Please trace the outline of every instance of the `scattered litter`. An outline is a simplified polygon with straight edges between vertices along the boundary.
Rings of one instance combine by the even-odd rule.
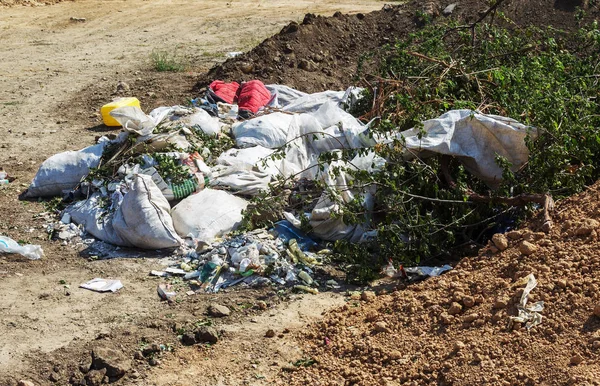
[[[167,272],[163,271],[152,270],[150,273],[151,276],[162,277],[167,277],[170,275]]]
[[[294,289],[309,293],[317,295],[319,292],[317,288],[314,288],[303,285],[296,285],[295,284]]]
[[[112,280],[96,278],[80,285],[80,288],[83,288],[98,292],[115,292],[124,287],[120,280]]]
[[[169,267],[165,269],[166,273],[168,273],[174,275],[179,275],[181,276],[186,275],[187,272],[183,269],[171,267]]]
[[[243,54],[243,52],[239,51],[235,51],[237,52],[229,52],[225,55],[229,58],[234,58]]]
[[[28,244],[23,246],[18,243],[12,239],[4,236],[0,236],[0,253],[13,254],[19,254],[33,260],[41,259],[44,255],[42,247],[39,245],[34,245]]]
[[[526,282],[526,286],[523,292],[519,304],[517,305],[518,313],[517,317],[511,315],[510,320],[514,322],[526,323],[525,326],[528,330],[542,322],[542,316],[540,313],[544,308],[544,301],[539,301],[528,306],[527,307],[528,298],[531,291],[539,284],[533,274],[530,274],[520,282]]]
[[[443,273],[452,269],[452,266],[446,264],[446,265],[439,267],[430,267],[426,266],[416,267],[410,267],[406,268],[402,267],[402,272],[403,270],[405,276],[411,280],[417,280],[429,277],[433,277],[441,275]]]
[[[9,184],[10,182],[10,180],[7,173],[4,171],[0,169],[0,186]]]
[[[171,284],[162,283],[158,285],[157,290],[159,297],[164,300],[168,300],[172,299],[176,296],[176,292],[173,289]]]
[[[86,22],[86,18],[75,17],[71,17],[70,20],[74,22]]]

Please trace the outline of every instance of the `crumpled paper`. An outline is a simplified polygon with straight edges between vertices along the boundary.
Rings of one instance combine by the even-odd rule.
[[[539,301],[528,306],[527,304],[529,295],[533,289],[539,284],[533,274],[529,274],[525,279],[527,283],[520,300],[519,304],[517,305],[518,315],[510,317],[511,321],[525,323],[525,326],[528,330],[533,327],[540,324],[543,318],[540,312],[542,312],[544,308],[544,301]]]

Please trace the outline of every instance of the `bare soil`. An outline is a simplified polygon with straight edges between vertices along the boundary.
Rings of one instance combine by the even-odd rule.
[[[475,258],[465,258],[449,273],[389,294],[382,294],[367,301],[354,301],[328,313],[325,319],[316,323],[299,337],[306,356],[317,363],[285,375],[283,383],[295,385],[316,384],[395,385],[399,384],[476,385],[600,385],[600,279],[597,274],[600,264],[598,232],[600,223],[600,183],[585,192],[558,205],[555,228],[547,234],[536,232],[538,224],[508,234],[509,248],[497,253],[491,244]],[[533,273],[539,284],[531,293],[528,304],[544,300],[543,322],[528,330],[520,323],[511,323],[508,317],[517,315],[517,309],[525,284],[522,279]],[[522,244],[527,241],[535,245],[535,252],[529,255],[523,253]]]

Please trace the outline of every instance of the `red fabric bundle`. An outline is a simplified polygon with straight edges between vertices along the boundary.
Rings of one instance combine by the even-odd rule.
[[[242,84],[238,98],[238,105],[240,110],[245,110],[255,114],[271,100],[271,94],[262,82],[258,80],[253,80]]]
[[[240,86],[237,82],[226,83],[220,80],[215,80],[210,84],[210,88],[216,96],[220,98],[225,102],[229,104],[233,104],[234,102]]]

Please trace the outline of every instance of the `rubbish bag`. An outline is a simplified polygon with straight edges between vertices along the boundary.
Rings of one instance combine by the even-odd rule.
[[[125,239],[117,232],[113,226],[113,219],[117,210],[112,210],[105,205],[107,198],[102,196],[99,192],[85,200],[77,202],[65,209],[65,213],[68,213],[71,217],[72,221],[83,226],[86,232],[98,239],[111,244],[124,247],[134,247],[131,243]]]
[[[208,244],[216,238],[221,236],[237,228],[240,224],[243,218],[242,211],[246,209],[248,202],[241,198],[224,191],[211,189],[204,189],[204,190],[183,200],[172,209],[171,214],[175,229],[181,237],[190,237],[195,239],[204,244]]]
[[[528,134],[535,138],[537,132],[535,128],[528,127],[512,119],[500,116],[483,114],[470,110],[452,110],[435,119],[424,121],[422,128],[415,128],[390,136],[378,138],[379,142],[388,143],[394,138],[404,138],[406,145],[405,157],[409,159],[415,156],[425,157],[436,154],[450,155],[456,157],[469,171],[493,188],[502,180],[503,169],[496,163],[496,155],[504,157],[512,164],[511,170],[515,171],[521,168],[528,160],[529,152],[524,139]],[[422,130],[427,134],[423,136],[419,135]]]
[[[286,144],[286,140],[288,136],[289,127],[294,117],[294,115],[278,112],[261,116],[242,122],[237,123],[233,125],[232,130],[233,136],[235,137],[237,146],[241,148],[251,147],[256,145],[271,149],[278,148]]]
[[[42,197],[60,196],[63,190],[73,190],[85,176],[89,174],[91,168],[98,167],[105,147],[111,142],[107,140],[104,140],[97,144],[90,146],[78,151],[69,151],[56,154],[52,156],[43,162],[29,187],[25,196],[29,198]]]
[[[32,245],[30,244],[22,246],[12,239],[4,236],[0,236],[0,254],[4,253],[9,254],[19,254],[28,258],[32,260],[38,260],[44,256],[43,250],[40,245]]]
[[[146,249],[161,249],[181,246],[183,241],[175,231],[170,213],[170,205],[150,176],[139,174],[134,177],[134,181],[129,191],[124,197],[120,208],[115,214],[113,221],[113,226],[116,232],[125,240],[133,246]]]
[[[236,82],[226,83],[220,80],[216,80],[211,83],[209,87],[213,95],[213,97],[216,96],[217,101],[221,101],[229,104],[233,104],[236,99],[237,95],[240,85]]]
[[[243,84],[240,89],[238,100],[238,104],[240,112],[245,111],[255,114],[262,108],[269,103],[272,97],[269,91],[261,81],[257,80],[253,80]]]
[[[272,178],[270,174],[252,170],[240,169],[230,166],[218,165],[212,169],[212,175],[213,177],[210,183],[211,187],[218,187],[225,188],[239,195],[247,195],[252,196],[257,194],[261,191],[267,190]]]
[[[268,105],[277,108],[281,108],[286,106],[292,103],[300,98],[307,96],[308,94],[304,92],[294,89],[288,86],[276,84],[273,84],[264,86],[270,91],[272,96],[272,100]]]

